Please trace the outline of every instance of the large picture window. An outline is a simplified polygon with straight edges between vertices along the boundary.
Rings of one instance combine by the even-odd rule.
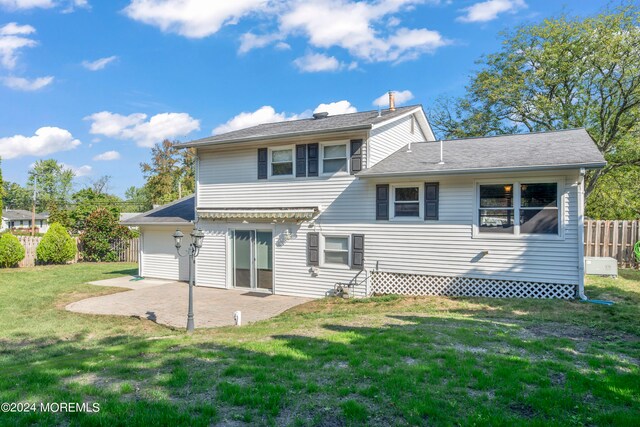
[[[538,183],[506,182],[499,184],[480,184],[478,190],[478,232],[482,234],[495,233],[505,235],[558,235],[560,214],[558,203],[558,184],[554,182]]]
[[[339,172],[347,172],[347,144],[341,144],[337,145],[322,145],[322,172],[326,174],[331,174]]]
[[[270,156],[271,166],[271,176],[292,176],[294,171],[293,160],[293,149],[289,148],[285,149],[275,149],[271,150]]]

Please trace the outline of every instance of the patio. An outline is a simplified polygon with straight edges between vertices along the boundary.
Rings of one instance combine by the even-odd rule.
[[[120,278],[104,280],[88,283],[99,286],[128,288],[132,290],[104,296],[90,298],[72,303],[66,306],[67,311],[89,314],[130,316],[147,319],[157,323],[173,327],[185,328],[188,305],[188,283],[154,279],[146,279],[132,282],[133,277],[128,276]],[[264,320],[275,316],[293,307],[311,300],[307,298],[275,295],[247,290],[194,287],[194,312],[196,328],[206,328],[235,325],[233,314],[236,310],[242,312],[242,324]]]

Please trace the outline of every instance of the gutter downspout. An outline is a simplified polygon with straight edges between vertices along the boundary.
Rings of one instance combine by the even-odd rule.
[[[585,208],[584,201],[584,185],[585,169],[581,167],[579,176],[577,200],[578,206],[578,272],[578,297],[585,302],[588,299],[584,292],[585,273],[584,262],[584,212]]]

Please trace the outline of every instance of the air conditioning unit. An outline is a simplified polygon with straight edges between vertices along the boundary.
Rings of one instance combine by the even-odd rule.
[[[614,277],[618,277],[617,260],[609,257],[585,257],[585,273],[589,275],[609,276]]]

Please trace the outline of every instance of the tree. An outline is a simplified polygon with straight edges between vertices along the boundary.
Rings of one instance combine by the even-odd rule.
[[[63,264],[73,259],[77,252],[77,246],[75,240],[70,236],[65,227],[58,223],[52,223],[35,250],[38,262],[49,264]]]
[[[146,186],[140,187],[130,186],[125,192],[125,201],[127,205],[127,210],[133,212],[143,212],[151,209],[152,205]]]
[[[180,195],[184,196],[193,193],[195,188],[195,174],[194,170],[195,156],[195,149],[177,149],[172,142],[168,140],[164,140],[161,144],[156,144],[152,149],[152,157],[150,163],[141,163],[140,167],[147,181],[145,187],[151,201],[155,204],[163,204],[178,199]]]
[[[90,187],[94,193],[99,194],[108,194],[112,177],[109,175],[104,175],[96,179],[92,179],[90,182],[91,186]]]
[[[83,259],[89,261],[118,261],[118,254],[113,248],[114,243],[131,237],[131,233],[128,228],[120,225],[118,221],[118,217],[108,210],[104,208],[98,208],[86,218],[86,226],[80,238]]]
[[[3,182],[1,164],[1,157],[0,159],[0,213],[2,213],[3,209],[3,200],[5,196],[5,192]]]
[[[56,208],[61,209],[66,208],[70,198],[72,189],[72,181],[74,177],[74,173],[53,159],[38,160],[29,172],[28,185],[28,189],[32,191],[37,182],[37,211],[45,211],[55,204]]]
[[[588,197],[596,188],[600,179],[624,167],[640,167],[640,11],[637,5],[631,4],[581,20],[564,17],[546,20],[538,25],[522,26],[512,33],[504,34],[502,51],[488,55],[479,62],[481,69],[472,77],[465,96],[459,100],[440,100],[431,114],[433,127],[445,137],[481,136],[519,131],[545,131],[581,127],[585,127],[609,163],[604,169],[588,172],[585,181],[585,192]]]
[[[73,209],[68,212],[71,228],[76,231],[80,231],[85,230],[85,222],[88,216],[99,208],[108,210],[115,218],[119,218],[120,212],[120,205],[121,199],[115,196],[104,193],[96,193],[92,188],[86,188],[73,194],[71,198],[73,203]]]
[[[6,209],[23,209],[27,210],[31,209],[32,201],[32,193],[27,189],[14,182],[4,181],[3,186],[3,204]]]

